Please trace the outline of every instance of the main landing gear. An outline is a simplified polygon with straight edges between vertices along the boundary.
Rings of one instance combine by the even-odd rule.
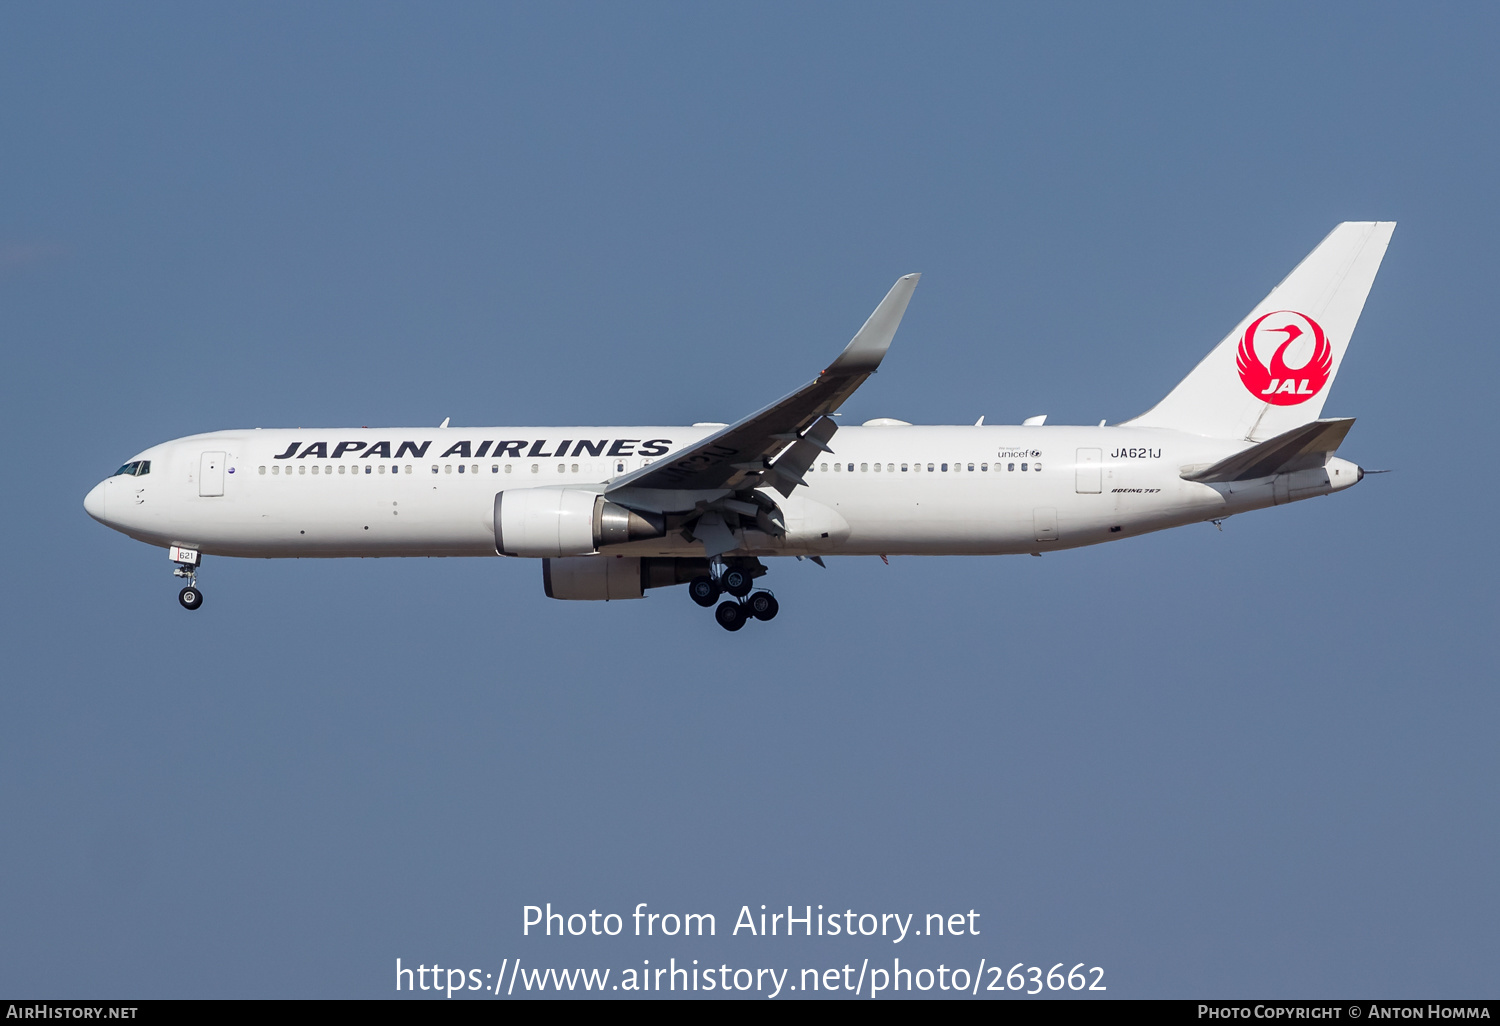
[[[178,597],[179,603],[187,610],[196,610],[202,606],[203,596],[196,582],[196,572],[202,558],[198,550],[175,546],[169,548],[169,556],[177,564],[173,571],[173,576],[188,580],[188,585],[180,590]]]
[[[718,603],[713,615],[720,626],[731,632],[740,630],[750,618],[768,621],[774,618],[779,610],[779,604],[772,593],[764,590],[754,591],[754,580],[768,572],[755,558],[726,564],[714,563],[710,574],[696,577],[688,585],[689,595],[699,606],[710,607]],[[732,597],[729,601],[717,602],[724,593]]]

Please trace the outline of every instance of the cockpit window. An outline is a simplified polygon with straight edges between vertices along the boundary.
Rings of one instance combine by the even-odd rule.
[[[151,462],[147,460],[135,461],[126,464],[119,468],[113,476],[143,476],[150,473]]]

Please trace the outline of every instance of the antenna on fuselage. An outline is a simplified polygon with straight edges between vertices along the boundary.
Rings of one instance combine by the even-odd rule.
[[[446,417],[439,426],[440,429],[446,429],[449,425],[451,418]]]

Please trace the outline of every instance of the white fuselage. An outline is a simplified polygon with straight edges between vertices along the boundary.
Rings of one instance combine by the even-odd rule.
[[[495,494],[503,490],[555,486],[602,490],[608,482],[712,433],[713,427],[581,428],[228,430],[167,441],[134,457],[151,462],[149,474],[108,477],[89,494],[85,506],[93,517],[138,540],[161,546],[182,545],[210,554],[249,557],[495,556]],[[1182,479],[1184,469],[1204,467],[1251,445],[1157,428],[1048,426],[854,426],[842,428],[790,498],[774,497],[786,516],[786,534],[778,538],[752,528],[736,532],[737,555],[947,555],[1026,553],[1093,544],[1324,494],[1352,485],[1361,476],[1356,465],[1334,457],[1325,467],[1230,484],[1200,484]],[[703,546],[672,531],[665,537],[610,547],[611,552],[644,556],[702,556]]]

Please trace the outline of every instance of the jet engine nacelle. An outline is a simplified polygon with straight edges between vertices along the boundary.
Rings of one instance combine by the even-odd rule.
[[[589,557],[547,559],[543,560],[543,580],[545,593],[549,598],[569,600],[614,600],[637,599],[644,597],[640,558],[601,555]]]
[[[550,598],[565,600],[600,600],[605,601],[643,598],[645,589],[678,585],[710,572],[708,560],[699,558],[649,557],[627,557],[603,554],[590,556],[543,559],[543,580],[545,593]]]
[[[665,524],[661,515],[634,511],[607,500],[597,491],[569,488],[539,487],[501,491],[495,496],[494,525],[497,552],[503,555],[552,558],[593,554],[602,546],[665,536]]]

